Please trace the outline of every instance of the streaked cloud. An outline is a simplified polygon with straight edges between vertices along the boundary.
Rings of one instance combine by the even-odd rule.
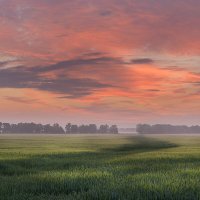
[[[200,12],[200,0],[169,0],[165,1],[127,0],[122,1],[114,0],[77,0],[73,1],[59,0],[0,0],[0,92],[1,102],[0,111],[5,112],[4,107],[11,107],[24,119],[36,110],[34,116],[47,116],[52,109],[60,118],[76,120],[81,120],[82,117],[102,121],[106,117],[121,124],[133,123],[139,121],[158,120],[162,118],[169,121],[173,119],[193,119],[199,117],[198,111],[199,105],[199,91],[200,73],[199,69],[200,59],[200,28],[199,24]],[[30,107],[30,111],[23,109],[23,104]],[[35,94],[34,98],[26,97]],[[12,91],[12,95],[8,94]]]
[[[150,64],[154,62],[152,59],[148,58],[140,58],[136,59],[132,59],[131,62],[133,64]]]

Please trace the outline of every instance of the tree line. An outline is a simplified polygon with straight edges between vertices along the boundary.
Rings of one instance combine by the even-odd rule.
[[[42,125],[44,124],[28,123],[20,123],[16,124],[4,123],[0,122],[0,132],[1,134],[12,133],[28,133],[37,134],[41,133],[48,134],[70,134],[87,133],[91,133],[110,134],[118,134],[118,127],[115,125],[110,126],[106,124],[107,125],[100,125],[98,128],[96,124],[83,125],[79,125],[68,123],[64,128],[57,123],[56,123],[52,125],[48,124]]]
[[[176,134],[193,133],[200,133],[200,126],[196,125],[196,126],[176,125],[162,124],[151,125],[147,124],[138,124],[136,127],[136,132],[142,134]]]
[[[110,134],[108,133],[114,134],[118,134],[118,127],[116,125],[112,125],[110,126],[106,124],[104,125],[100,125],[98,128],[96,124],[82,125],[79,126],[74,124],[68,123],[65,127],[66,133],[102,133],[106,134],[106,133]]]

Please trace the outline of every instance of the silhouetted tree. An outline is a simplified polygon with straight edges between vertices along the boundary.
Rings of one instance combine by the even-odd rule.
[[[112,125],[109,129],[109,133],[116,134],[118,134],[118,129],[117,125]]]
[[[48,124],[42,125],[43,124],[29,123],[20,123],[16,124],[4,123],[0,122],[0,133],[28,133],[35,134],[39,133],[48,134],[61,134],[65,133],[64,129],[57,123],[56,123],[52,125]],[[79,126],[75,124],[68,123],[65,127],[66,133],[88,133],[92,134],[99,133],[110,133],[114,134],[118,133],[118,129],[116,125],[112,125],[110,128],[107,124],[105,125],[101,125],[98,129],[96,124],[82,125]]]
[[[97,128],[96,124],[90,124],[88,127],[88,133],[97,133]]]
[[[65,127],[66,134],[67,133],[71,133],[71,123],[68,123]]]
[[[2,125],[3,125],[1,121],[0,124],[0,132],[1,134],[3,132],[2,127],[3,129]]]
[[[79,133],[88,133],[88,125],[80,125],[78,129]]]
[[[184,125],[178,125],[160,124],[153,125],[143,124],[138,124],[136,128],[136,131],[141,134],[171,134],[176,133],[174,134],[193,133],[200,133],[200,126],[193,126],[189,127]]]
[[[151,126],[147,124],[138,124],[136,127],[136,131],[139,133],[144,134],[149,132],[150,130],[151,132]]]
[[[11,131],[11,125],[8,123],[3,123],[2,127],[3,131],[3,133],[10,133]]]
[[[78,133],[78,126],[76,125],[71,125],[71,133]]]
[[[99,130],[98,132],[101,133],[109,133],[109,127],[106,123],[106,125],[100,125]]]
[[[61,134],[65,133],[64,129],[57,123],[55,123],[51,129],[52,131],[52,133],[57,134]]]

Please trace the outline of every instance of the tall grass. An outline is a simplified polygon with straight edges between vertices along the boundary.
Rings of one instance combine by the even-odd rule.
[[[146,137],[130,136],[89,136],[44,136],[0,135],[0,200],[42,200],[46,199],[51,200],[78,199],[82,200],[105,199],[111,200],[118,199],[139,199],[143,200],[148,199],[200,199],[200,137],[196,136],[150,136]]]

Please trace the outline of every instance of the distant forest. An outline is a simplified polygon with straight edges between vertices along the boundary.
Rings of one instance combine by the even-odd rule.
[[[200,133],[200,126],[196,125],[197,126],[192,126],[178,125],[160,124],[153,125],[143,124],[138,124],[136,128],[136,132],[140,134],[173,134],[196,133]]]
[[[107,134],[118,134],[118,127],[115,125],[110,126],[106,124],[107,125],[100,125],[98,128],[96,124],[82,125],[79,126],[74,124],[68,123],[65,127],[65,129],[57,123],[53,124],[54,125],[47,124],[45,125],[33,123],[20,123],[16,124],[4,123],[0,122],[0,132],[1,134],[12,133],[28,133],[37,134],[41,133],[46,134],[65,134],[91,133],[96,134],[94,133]]]

